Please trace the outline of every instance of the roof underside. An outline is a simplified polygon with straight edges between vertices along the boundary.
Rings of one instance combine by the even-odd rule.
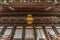
[[[34,3],[30,2],[32,3],[26,3],[22,2],[24,3],[12,3],[4,4],[0,4],[0,11],[3,12],[60,12],[60,3],[55,4],[53,3],[46,2]]]

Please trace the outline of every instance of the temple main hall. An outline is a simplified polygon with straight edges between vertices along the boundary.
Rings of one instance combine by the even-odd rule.
[[[0,0],[0,40],[60,40],[60,0]]]

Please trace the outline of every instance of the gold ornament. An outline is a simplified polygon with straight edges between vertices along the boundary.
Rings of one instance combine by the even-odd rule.
[[[27,24],[32,24],[33,22],[33,18],[31,14],[28,14],[27,18],[26,19]]]

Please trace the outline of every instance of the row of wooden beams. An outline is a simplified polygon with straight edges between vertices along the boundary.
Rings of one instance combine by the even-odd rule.
[[[32,12],[60,12],[59,10],[60,6],[60,4],[53,5],[53,3],[7,3],[10,5],[4,5],[6,4],[2,5],[2,8],[0,4],[0,6],[1,10],[0,8],[1,12],[18,12],[16,11],[21,12],[25,12],[23,11],[27,12],[31,11]],[[44,10],[50,7],[53,6],[51,9],[47,10]],[[25,7],[25,5],[26,5],[26,6]],[[8,10],[5,10],[6,9]],[[22,9],[23,9],[23,10],[22,11]],[[35,10],[36,9],[38,10]],[[56,11],[56,9],[57,9],[57,10]]]
[[[49,34],[49,32],[48,32],[46,27],[44,26],[46,25],[42,25],[42,28],[46,37],[47,40],[52,40]],[[26,24],[23,24],[23,31],[22,36],[22,40],[25,40],[25,36],[26,28]],[[34,34],[34,39],[37,40],[37,35],[36,26],[37,25],[33,24],[33,28]],[[14,36],[16,29],[17,26],[15,25],[12,30],[11,35],[11,36],[10,40],[12,40]],[[55,26],[53,25],[52,24],[52,28],[57,36],[60,34],[57,30]],[[5,30],[6,32],[7,26],[8,25],[5,25],[2,30],[0,34],[4,34]]]
[[[52,6],[26,6],[28,5],[24,6],[25,5],[21,6],[15,5],[17,6],[14,5],[12,6],[3,6],[3,9],[0,9],[1,10],[3,11],[1,12],[60,12],[60,8],[56,6],[50,7]],[[49,9],[47,8],[52,7]],[[5,10],[6,9],[8,10]],[[35,10],[36,9],[38,10]],[[56,9],[57,9],[57,10],[56,11]]]
[[[43,30],[45,34],[47,40],[52,40],[50,33],[49,33],[44,25],[42,26],[43,28]],[[58,37],[59,34],[60,36],[60,34],[57,29],[53,24],[52,27],[57,37]]]
[[[34,5],[38,5],[36,4],[40,5],[44,5],[45,4],[46,5],[47,3],[47,7],[49,5],[53,5],[54,2],[8,2],[7,4],[3,3],[4,4],[0,3],[0,5],[12,5],[10,4],[14,5],[18,4],[19,5],[25,4],[23,5],[27,4],[25,5],[31,5],[29,4]],[[60,6],[59,2],[56,4],[59,4]]]

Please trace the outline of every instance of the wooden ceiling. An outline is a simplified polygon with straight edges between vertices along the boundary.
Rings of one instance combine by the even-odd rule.
[[[52,4],[54,3],[43,2],[39,2],[41,3],[12,3],[4,4],[0,4],[0,12],[60,12],[60,4],[59,3],[54,5]],[[51,7],[50,9],[46,10],[44,10],[48,8]],[[9,9],[9,7],[10,7],[10,8]]]

